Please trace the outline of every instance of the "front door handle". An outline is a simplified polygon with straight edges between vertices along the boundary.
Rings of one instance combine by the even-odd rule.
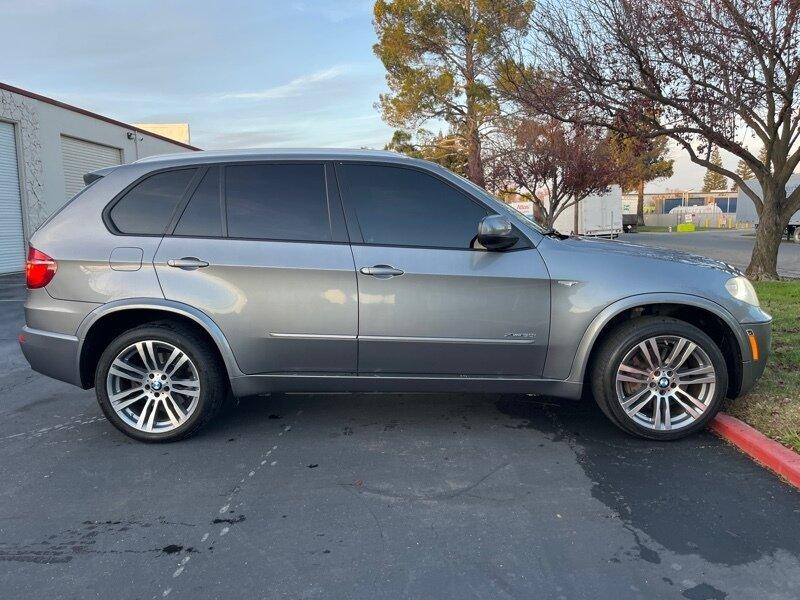
[[[381,279],[386,279],[404,274],[404,270],[397,269],[389,265],[384,265],[376,265],[372,267],[364,267],[360,269],[361,274],[372,276]]]
[[[171,259],[166,262],[171,267],[179,268],[185,270],[193,270],[209,266],[209,263],[195,257],[185,257],[178,259]]]

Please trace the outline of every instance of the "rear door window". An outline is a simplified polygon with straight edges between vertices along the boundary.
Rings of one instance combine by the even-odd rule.
[[[228,236],[234,238],[301,241],[328,241],[332,239],[327,198],[324,165],[320,163],[278,163],[228,166],[225,171],[225,181]]]
[[[192,168],[170,171],[155,174],[142,181],[126,193],[110,210],[109,218],[118,231],[125,234],[152,235],[163,235],[172,218],[173,214],[197,169]]]

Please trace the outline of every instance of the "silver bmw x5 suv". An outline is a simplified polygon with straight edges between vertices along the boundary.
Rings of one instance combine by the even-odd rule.
[[[724,399],[746,393],[763,371],[770,345],[771,316],[762,311],[752,285],[733,267],[708,259],[617,242],[568,237],[546,230],[467,181],[434,164],[384,151],[281,151],[201,152],[150,158],[86,175],[87,187],[32,236],[27,266],[26,325],[20,336],[21,348],[34,370],[84,388],[95,388],[100,406],[111,423],[131,437],[152,443],[190,436],[211,419],[226,397],[290,391],[439,391],[535,393],[578,399],[592,395],[611,421],[629,433],[656,440],[676,439],[705,427]]]

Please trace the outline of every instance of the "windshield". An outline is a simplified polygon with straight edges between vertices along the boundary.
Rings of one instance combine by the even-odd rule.
[[[534,219],[522,213],[506,203],[502,200],[471,181],[460,175],[454,173],[454,175],[476,192],[490,197],[500,205],[500,209],[506,211],[508,215],[523,220],[538,232],[543,234],[547,234],[548,228],[544,227]]]

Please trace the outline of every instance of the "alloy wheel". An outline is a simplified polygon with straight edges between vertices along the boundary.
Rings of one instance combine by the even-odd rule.
[[[165,433],[178,428],[190,418],[197,408],[201,389],[197,368],[186,353],[174,345],[158,340],[142,340],[129,345],[118,354],[110,366],[106,380],[107,393],[111,406],[126,425],[144,433]]]
[[[717,376],[712,362],[708,355],[699,345],[684,337],[668,335],[650,337],[630,348],[621,361],[616,374],[616,389],[617,399],[627,416],[638,425],[654,431],[671,431],[686,427],[700,419],[709,407],[714,397],[717,383]]]

